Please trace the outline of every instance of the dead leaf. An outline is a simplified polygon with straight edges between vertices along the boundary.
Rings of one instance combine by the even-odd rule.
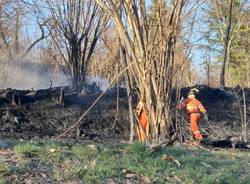
[[[182,181],[178,176],[174,176],[174,178],[177,182],[182,183]]]
[[[123,169],[122,172],[123,173],[124,173],[126,178],[132,178],[136,176],[135,172],[128,170]]]
[[[162,160],[171,161],[176,163],[179,168],[181,165],[179,161],[173,157],[174,156],[164,154],[162,157]]]
[[[136,174],[132,173],[129,173],[124,176],[127,178],[131,178],[136,177]]]
[[[55,153],[55,149],[53,148],[49,149],[49,152],[53,153],[54,151]]]
[[[91,145],[87,145],[87,147],[95,151],[97,151],[97,146],[93,144],[89,144]]]
[[[152,183],[148,177],[141,174],[140,175],[141,180],[142,178],[143,183],[148,184]]]
[[[42,177],[45,178],[47,177],[47,175],[43,173],[41,173]]]
[[[92,168],[93,170],[95,168],[96,164],[96,160],[93,160],[90,164],[90,165]]]

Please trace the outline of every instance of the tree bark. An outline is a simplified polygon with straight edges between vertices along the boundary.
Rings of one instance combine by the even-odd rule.
[[[232,12],[233,4],[233,0],[230,0],[229,13],[229,18],[228,22],[226,35],[224,41],[224,58],[223,62],[221,66],[220,79],[220,87],[225,87],[225,74],[226,66],[229,61],[230,44],[230,34],[232,23]]]
[[[134,137],[134,126],[135,128],[134,120],[133,105],[133,101],[132,97],[131,88],[129,80],[129,70],[128,70],[125,75],[126,88],[128,100],[129,112],[130,131],[130,134],[129,141],[132,142]],[[120,54],[121,59],[125,66],[127,65],[126,58],[126,54],[125,50],[121,45]]]

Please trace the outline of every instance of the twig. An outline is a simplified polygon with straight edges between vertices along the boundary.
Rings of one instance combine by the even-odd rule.
[[[190,141],[186,141],[188,145],[190,145],[204,150],[209,152],[213,152],[215,150],[213,150],[206,148],[205,147],[198,144]]]
[[[4,125],[3,126],[5,130],[6,123],[9,115],[9,111],[10,109],[6,103],[5,105],[7,110],[6,114],[4,118]]]
[[[117,92],[116,90],[117,95],[116,110],[116,114],[115,119],[111,128],[111,130],[113,130],[115,126],[118,119],[119,109],[119,79],[117,79]],[[118,66],[117,69],[118,70]],[[118,73],[118,71],[116,72]]]
[[[218,127],[214,125],[208,120],[206,120],[209,126],[208,128],[213,128],[214,133],[220,138],[224,136],[221,136],[224,134],[220,132],[219,128],[215,129],[214,127]]]
[[[234,88],[233,91],[235,95],[237,102],[239,110],[241,120],[242,132],[242,133],[245,143],[247,140],[246,141],[247,137],[247,115],[246,100],[244,88],[242,86],[242,90],[241,88],[243,95],[242,93],[242,98],[244,99],[240,99],[239,95]],[[241,100],[243,100],[243,110],[241,104]]]
[[[180,165],[182,164],[178,161],[180,160],[175,159],[174,156],[170,155],[163,154],[165,155],[162,156],[162,160],[171,161],[172,161],[177,164],[178,167],[182,166]]]

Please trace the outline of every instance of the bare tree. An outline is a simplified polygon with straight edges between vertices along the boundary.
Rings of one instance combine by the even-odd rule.
[[[105,29],[107,25],[109,18],[102,8],[97,5],[94,1],[90,0],[64,0],[60,1],[54,0],[44,0],[44,5],[42,6],[47,6],[48,15],[43,17],[50,32],[53,43],[56,47],[58,51],[63,59],[65,66],[61,67],[70,80],[72,85],[74,89],[80,90],[84,82],[86,74],[87,68],[90,62],[95,49],[95,47],[102,33]],[[38,4],[37,7],[41,13],[42,9]]]
[[[204,62],[203,63],[206,74],[206,80],[207,86],[210,86],[210,78],[212,63],[211,62],[211,58],[205,58]]]
[[[44,27],[43,23],[38,22],[40,30],[41,30],[41,36],[33,41],[34,42],[27,43],[23,43],[27,41],[27,37],[23,35],[21,35],[21,27],[25,24],[24,17],[29,16],[31,15],[29,9],[23,1],[19,0],[5,0],[0,3],[0,13],[1,17],[0,24],[0,33],[3,46],[2,45],[1,49],[4,49],[6,53],[8,53],[6,58],[2,60],[6,62],[12,61],[23,60],[37,44],[48,36],[49,35],[46,35],[43,27]],[[21,41],[21,36],[22,38],[22,44]],[[23,48],[25,49],[20,49]]]
[[[167,132],[166,131],[169,126],[171,121],[170,110],[170,102],[173,86],[173,70],[175,54],[175,49],[178,36],[180,32],[181,14],[186,1],[182,0],[172,1],[168,7],[163,0],[157,1],[155,9],[156,9],[154,17],[150,17],[146,9],[145,1],[129,0],[120,1],[108,0],[96,0],[112,17],[115,23],[121,42],[125,49],[130,62],[135,64],[129,69],[133,75],[133,79],[138,89],[138,97],[145,105],[149,119],[149,130],[148,134],[152,141],[160,138],[164,138]]]
[[[0,6],[0,18],[1,16],[0,23],[0,28],[1,42],[1,46],[0,48],[3,53],[7,53],[7,56],[1,55],[1,59],[4,60],[8,60],[5,58],[12,58],[13,56],[12,57],[11,47],[9,39],[10,35],[11,36],[9,28],[11,27],[8,24],[7,20],[11,21],[10,16],[10,15],[6,10],[7,6],[11,3],[10,2],[9,0],[4,0],[6,1],[1,1]]]
[[[247,142],[248,140],[247,134],[249,122],[247,115],[247,106],[246,95],[244,87],[240,87],[238,90],[238,91],[234,89],[233,91],[235,95],[237,102],[239,110],[240,117],[241,121],[242,135],[244,142]],[[243,84],[242,86],[244,86]]]
[[[226,34],[224,41],[224,57],[223,62],[221,66],[220,79],[220,85],[221,87],[225,87],[225,75],[226,65],[229,61],[230,42],[231,38],[230,40],[230,35],[232,24],[232,14],[233,4],[233,0],[230,0],[228,12],[228,18],[229,16],[228,20]]]

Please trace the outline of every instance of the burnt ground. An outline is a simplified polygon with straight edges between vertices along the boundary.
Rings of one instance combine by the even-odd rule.
[[[0,117],[0,122],[1,136],[5,138],[23,138],[27,139],[34,138],[50,138],[55,137],[62,133],[73,124],[77,122],[82,113],[92,104],[99,95],[100,94],[90,94],[85,96],[79,96],[75,95],[65,96],[64,105],[59,104],[55,102],[55,99],[51,98],[43,99],[35,102],[22,105],[10,106],[5,105],[1,107]],[[116,104],[117,100],[116,95],[108,94],[101,99],[82,121],[80,128],[73,129],[73,130],[66,134],[66,137],[72,138],[87,139],[101,140],[110,139],[122,139],[128,137],[129,125],[127,119],[127,106],[125,98],[119,98],[118,114]]]
[[[64,104],[59,104],[57,98],[47,94],[36,98],[28,98],[29,91],[20,91],[17,93],[25,93],[26,95],[22,103],[18,105],[11,103],[7,100],[12,98],[0,98],[0,136],[3,138],[21,138],[25,139],[38,138],[54,138],[62,133],[73,124],[75,124],[81,115],[95,100],[100,94],[100,92],[94,92],[80,96],[73,94],[65,94],[64,100]],[[119,106],[117,114],[117,95],[115,90],[111,90],[98,101],[98,102],[82,121],[80,127],[74,129],[68,132],[64,137],[70,139],[103,141],[110,140],[124,140],[128,139],[130,130],[128,116],[128,109],[126,92],[123,88],[119,93]],[[209,88],[205,86],[199,86],[200,94],[196,97],[200,99],[208,111],[209,122],[201,121],[201,126],[211,139],[225,139],[236,136],[238,137],[242,135],[241,118],[237,101],[234,91],[237,93],[239,98],[243,97],[241,89],[227,89]],[[250,120],[250,89],[246,89],[247,119]],[[182,96],[186,97],[189,88],[185,88],[181,90]],[[37,94],[42,94],[45,92],[39,90]],[[5,93],[4,89],[1,93]]]

